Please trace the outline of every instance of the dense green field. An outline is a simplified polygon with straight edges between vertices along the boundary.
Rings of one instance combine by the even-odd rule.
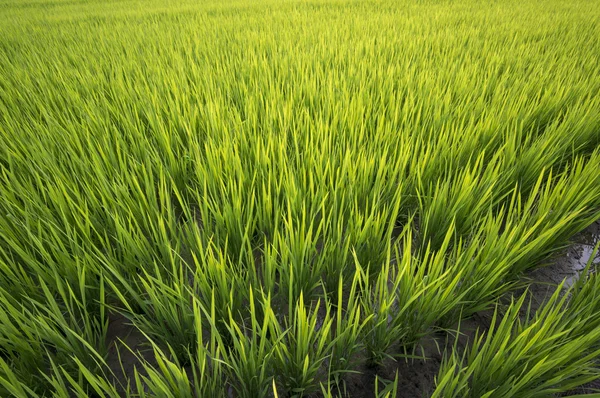
[[[560,289],[538,310],[528,311],[527,271],[547,265],[572,237],[600,218],[600,2],[588,0],[407,1],[319,0],[166,1],[0,0],[0,397],[372,397],[419,396],[452,397],[550,397],[600,378],[600,278],[592,269],[563,295]],[[494,319],[464,343],[462,326],[473,316],[494,312]],[[418,365],[433,371],[429,385],[412,386]],[[440,357],[432,359],[432,341]]]

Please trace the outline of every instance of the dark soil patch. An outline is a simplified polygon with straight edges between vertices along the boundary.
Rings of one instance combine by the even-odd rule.
[[[109,316],[109,323],[107,335],[107,339],[109,346],[106,362],[114,377],[116,385],[120,386],[120,391],[125,391],[128,384],[134,382],[136,368],[139,373],[144,374],[144,372],[141,359],[151,364],[155,364],[155,361],[152,349],[147,346],[147,339],[137,328],[133,326],[127,318],[120,314],[112,312]]]

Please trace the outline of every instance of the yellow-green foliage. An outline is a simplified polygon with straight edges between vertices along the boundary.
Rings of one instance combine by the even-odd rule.
[[[523,273],[541,265],[575,234],[600,218],[600,2],[581,0],[518,1],[258,0],[193,1],[189,0],[0,0],[0,397],[79,396],[239,397],[341,395],[348,375],[368,365],[373,368],[418,351],[422,340],[480,311],[495,308],[501,298],[523,285]],[[497,315],[505,323],[478,338],[466,354],[450,345],[438,379],[436,396],[527,396],[526,389],[554,393],[568,390],[600,376],[594,364],[600,338],[600,315],[593,289],[587,288],[571,306],[556,297],[531,320],[517,317],[522,300]],[[128,384],[108,362],[107,331],[117,312],[125,316],[145,337],[155,359],[141,358]],[[492,349],[503,338],[516,340],[500,383],[485,372],[495,366]],[[562,341],[551,370],[535,376],[522,369],[547,369],[545,344],[523,347],[519,340],[543,332],[543,342]],[[376,396],[396,396],[398,380],[387,384],[375,377]],[[586,325],[586,331],[560,335],[575,324]],[[537,318],[548,320],[545,330],[538,327]]]

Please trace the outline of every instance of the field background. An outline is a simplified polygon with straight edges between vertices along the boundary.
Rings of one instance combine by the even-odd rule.
[[[192,397],[332,396],[545,397],[568,392],[600,378],[600,283],[591,261],[577,284],[561,287],[529,311],[528,272],[548,265],[572,238],[600,219],[600,1],[408,1],[170,1],[0,0],[0,396],[26,397]]]

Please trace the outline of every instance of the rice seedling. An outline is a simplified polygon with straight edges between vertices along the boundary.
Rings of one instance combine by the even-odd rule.
[[[319,385],[317,379],[318,372],[322,364],[330,355],[332,342],[331,335],[332,320],[329,308],[325,308],[325,313],[319,320],[319,308],[322,302],[318,301],[313,308],[307,310],[302,292],[292,312],[287,318],[284,331],[279,325],[277,333],[279,341],[274,348],[276,359],[276,371],[281,376],[283,388],[291,396],[303,396],[318,391]]]

